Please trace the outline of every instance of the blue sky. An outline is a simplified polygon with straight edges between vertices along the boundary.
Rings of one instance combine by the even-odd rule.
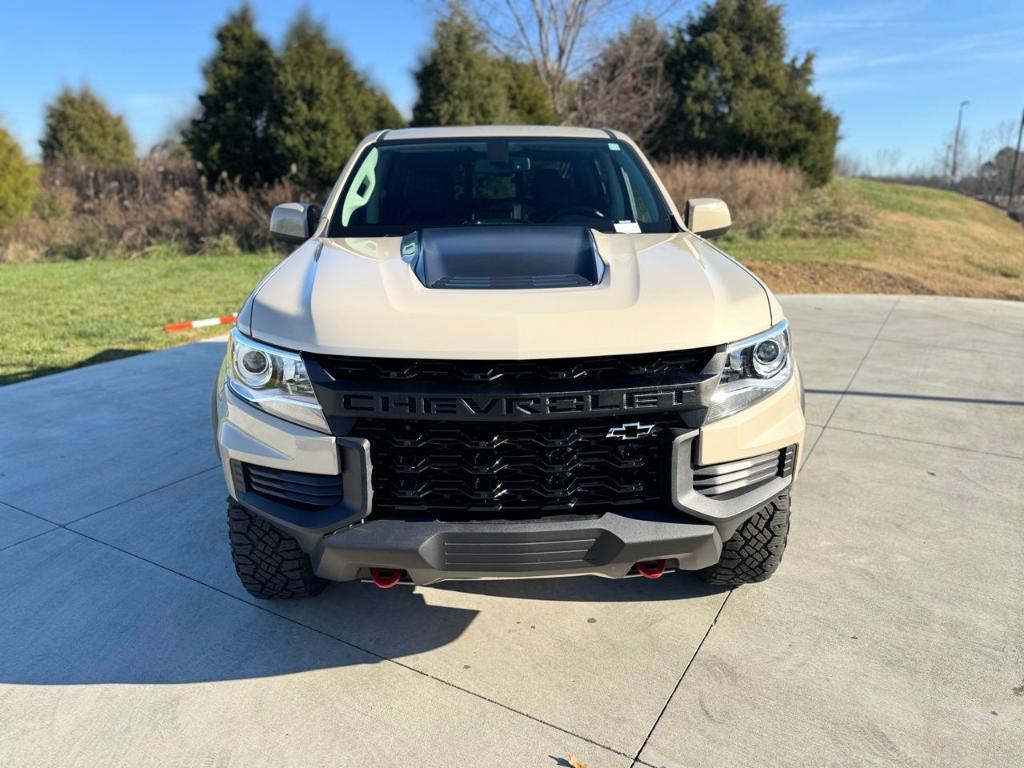
[[[817,56],[817,89],[843,118],[841,151],[871,163],[884,151],[895,153],[904,167],[931,161],[952,130],[960,100],[971,100],[963,118],[972,146],[1001,122],[1019,120],[1024,101],[1024,3],[1020,0],[894,0],[851,3],[793,0],[785,5],[793,52],[814,51]],[[31,155],[37,155],[45,105],[64,84],[88,83],[125,118],[142,149],[169,134],[172,124],[189,110],[201,85],[200,65],[213,51],[213,31],[237,2],[225,0],[182,0],[146,3],[111,0],[101,3],[6,0],[0,36],[0,119]],[[277,44],[295,10],[303,4],[326,22],[332,35],[347,49],[357,65],[388,91],[398,107],[407,114],[416,95],[410,72],[429,41],[432,7],[429,0],[309,0],[305,2],[254,0],[259,27]],[[679,14],[697,5],[691,1]]]

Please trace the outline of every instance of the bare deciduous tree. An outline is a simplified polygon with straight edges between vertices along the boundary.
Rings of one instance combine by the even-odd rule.
[[[674,92],[665,78],[664,66],[669,40],[654,18],[647,16],[636,16],[629,28],[607,43],[590,66],[575,83],[569,104],[571,119],[578,124],[608,127],[622,130],[643,145],[649,145],[663,121]]]
[[[567,119],[570,112],[570,81],[588,66],[601,37],[620,23],[623,16],[623,2],[613,4],[612,0],[441,0],[443,6],[450,10],[457,7],[465,10],[484,32],[498,52],[532,62],[541,81],[550,94],[553,108],[560,119]],[[679,5],[679,0],[661,0],[658,12],[651,12],[651,3],[644,2],[628,3],[632,10],[644,10],[656,17],[664,15]]]
[[[559,117],[566,117],[568,100],[567,83],[580,66],[581,39],[611,4],[611,0],[476,0],[465,4],[479,25],[484,29],[495,46],[514,56],[527,59],[533,63],[540,79],[549,92],[554,110]]]

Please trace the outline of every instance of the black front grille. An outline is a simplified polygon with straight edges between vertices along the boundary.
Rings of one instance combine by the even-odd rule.
[[[680,381],[691,380],[702,373],[716,352],[714,347],[691,350],[625,355],[511,361],[374,358],[338,356],[314,356],[316,360],[335,381],[387,382],[412,382],[450,385],[461,384],[508,382],[526,386],[565,382],[583,385],[595,384],[608,388],[614,382],[627,381],[629,386],[640,387],[670,379]]]
[[[613,507],[625,507],[656,503],[663,498],[662,480],[666,474],[671,439],[666,428],[680,425],[678,419],[662,415],[645,422],[657,426],[650,436],[628,441],[606,437],[610,428],[623,426],[622,418],[540,422],[433,422],[366,419],[358,422],[349,436],[370,439],[374,516],[427,513],[440,519],[511,519],[572,512],[583,514]]]

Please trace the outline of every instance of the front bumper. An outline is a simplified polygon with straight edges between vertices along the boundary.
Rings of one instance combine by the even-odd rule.
[[[429,584],[443,580],[558,575],[596,575],[613,578],[628,576],[635,562],[665,560],[667,569],[694,570],[712,565],[719,560],[722,542],[715,525],[681,522],[675,513],[636,510],[573,520],[554,518],[529,522],[461,523],[384,519],[351,526],[326,536],[311,554],[315,571],[323,578],[344,581],[367,577],[370,568],[405,570],[415,584]]]
[[[696,488],[694,466],[741,460],[792,447],[797,457],[801,453],[804,430],[798,373],[786,386],[748,410],[700,429],[673,432],[670,499],[674,508],[613,510],[600,514],[552,517],[534,520],[460,523],[418,519],[373,518],[368,441],[335,437],[290,424],[250,406],[218,384],[214,405],[215,437],[230,494],[250,510],[290,533],[310,556],[316,573],[323,578],[342,581],[368,577],[371,568],[406,570],[413,583],[427,584],[448,579],[501,578],[535,576],[592,575],[619,578],[629,575],[637,561],[665,560],[667,569],[697,570],[717,563],[723,544],[745,520],[793,483],[797,468],[741,492],[710,497]],[[330,509],[300,510],[248,491],[238,469],[240,463],[343,478],[344,498]]]

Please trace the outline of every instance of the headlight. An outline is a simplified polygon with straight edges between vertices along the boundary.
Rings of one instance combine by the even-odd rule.
[[[707,423],[738,412],[782,387],[791,378],[793,367],[791,360],[788,322],[784,320],[765,333],[731,344],[727,348],[725,365],[706,417]]]
[[[329,434],[329,429],[308,377],[303,361],[298,354],[261,344],[245,337],[236,329],[231,333],[227,384],[236,395],[266,412],[295,423]]]

